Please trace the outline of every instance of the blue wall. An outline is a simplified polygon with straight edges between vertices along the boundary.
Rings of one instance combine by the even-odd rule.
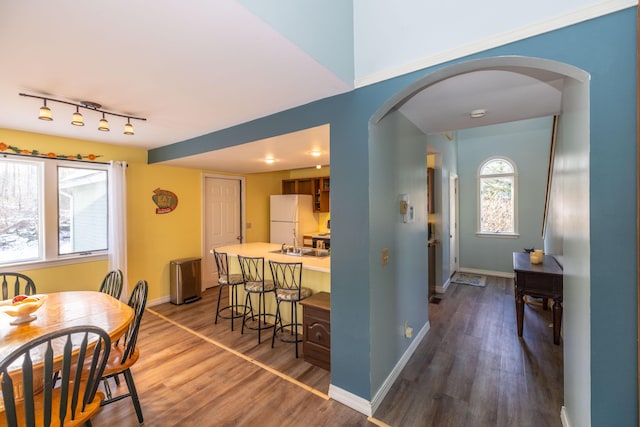
[[[460,233],[459,263],[461,268],[466,268],[508,273],[513,272],[512,253],[531,247],[543,248],[542,233],[541,235],[553,118],[549,117],[469,129],[457,132],[460,209],[459,219]],[[515,238],[476,236],[478,220],[478,188],[477,177],[479,166],[489,158],[496,156],[504,156],[513,161],[517,171],[517,229],[519,236]]]
[[[372,332],[371,349],[371,391],[372,397],[379,390],[389,373],[411,344],[412,338],[404,337],[404,323],[413,328],[416,334],[428,323],[427,309],[428,305],[427,282],[427,176],[426,161],[427,155],[425,134],[398,112],[394,111],[376,125],[371,127],[369,151],[370,179],[369,190],[370,204],[370,243],[369,248],[371,306],[377,308],[370,313],[370,328]],[[414,211],[413,222],[399,213],[400,194],[406,194]],[[381,264],[381,252],[383,248],[389,249],[389,264]]]
[[[545,58],[574,65],[591,73],[590,161],[591,214],[591,420],[593,426],[637,425],[637,333],[636,158],[636,7],[454,61],[505,55],[518,55]],[[368,118],[389,98],[425,75],[447,64],[405,75],[205,136],[148,152],[150,163],[246,142],[326,123],[331,123],[332,226],[332,384],[366,399],[371,399],[371,378],[386,375],[382,373],[371,374],[371,340],[370,319],[378,309],[369,298],[370,254],[361,249],[370,243],[369,211],[369,175]],[[374,337],[392,343],[396,339],[395,335]]]

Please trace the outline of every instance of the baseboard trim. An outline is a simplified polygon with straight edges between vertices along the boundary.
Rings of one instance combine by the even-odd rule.
[[[439,286],[441,285],[436,286],[436,293],[444,294],[446,291],[451,282],[449,277],[446,282],[443,285]]]
[[[491,276],[507,278],[514,278],[514,272],[506,272],[486,270],[482,269],[464,268],[460,268],[458,271],[465,273],[470,273]]]
[[[563,427],[571,427],[571,424],[568,418],[565,405],[564,407],[563,405],[560,412],[560,416]]]
[[[372,401],[367,400],[332,384],[330,385],[328,394],[330,398],[339,402],[369,417],[373,415],[384,399],[394,383],[425,336],[430,329],[430,324],[428,321],[420,331],[405,352],[386,379],[375,395]]]
[[[330,398],[347,406],[369,417],[372,415],[371,403],[367,400],[332,384],[330,384],[328,394]]]
[[[416,336],[381,386],[375,394],[373,399],[371,402],[371,410],[374,414],[399,376],[401,372],[408,362],[430,329],[430,323],[428,320]]]
[[[166,296],[152,300],[150,300],[147,302],[147,306],[150,307],[156,306],[165,303],[170,302],[170,296]]]

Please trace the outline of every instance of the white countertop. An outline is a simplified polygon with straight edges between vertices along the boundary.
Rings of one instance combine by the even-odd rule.
[[[258,242],[256,243],[247,243],[231,245],[215,248],[220,252],[225,252],[229,255],[236,256],[238,255],[256,257],[264,257],[265,259],[283,262],[302,262],[304,269],[327,273],[330,273],[330,257],[319,258],[311,257],[299,257],[270,252],[272,251],[278,251],[282,248],[280,244]]]

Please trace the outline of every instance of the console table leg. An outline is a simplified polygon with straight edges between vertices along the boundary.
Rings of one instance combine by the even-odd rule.
[[[562,302],[558,300],[554,300],[553,311],[553,324],[554,344],[560,344],[560,336],[562,316]]]
[[[524,306],[524,300],[523,295],[516,295],[515,303],[516,307],[517,326],[518,336],[522,338],[523,332],[523,328]]]

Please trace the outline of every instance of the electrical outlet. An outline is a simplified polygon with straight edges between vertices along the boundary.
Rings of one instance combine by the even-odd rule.
[[[413,334],[413,328],[412,328],[407,324],[409,323],[405,321],[404,324],[404,334],[405,338],[412,338]]]
[[[381,254],[381,263],[383,266],[389,263],[389,252],[388,248],[383,248]]]

